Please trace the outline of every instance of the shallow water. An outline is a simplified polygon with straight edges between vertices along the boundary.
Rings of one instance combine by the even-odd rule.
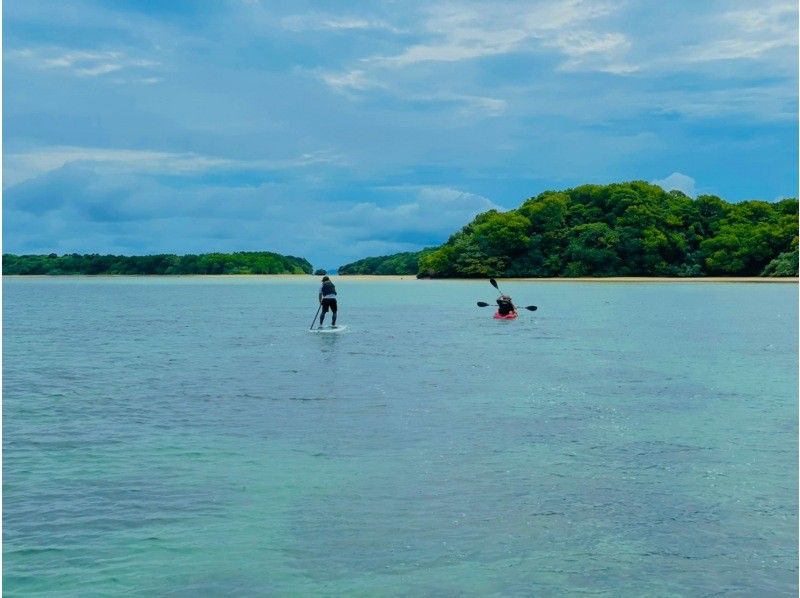
[[[540,306],[515,321],[496,321],[474,301],[494,301],[494,290],[484,281],[360,281],[338,278],[341,334],[309,334],[318,282],[309,278],[5,278],[3,288],[3,570],[5,595],[415,595],[797,595],[797,346],[797,284],[663,284],[505,283],[500,286],[520,303]]]

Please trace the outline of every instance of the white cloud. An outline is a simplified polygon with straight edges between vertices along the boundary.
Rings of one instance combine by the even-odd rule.
[[[566,58],[558,68],[563,71],[594,71],[622,75],[634,72],[639,68],[625,58],[632,44],[624,34],[592,30],[591,24],[619,9],[611,3],[598,0],[546,0],[534,4],[510,2],[466,2],[438,4],[425,8],[413,30],[416,41],[395,53],[366,56],[341,73],[327,72],[320,75],[325,84],[339,92],[367,92],[379,89],[406,101],[457,102],[462,104],[461,112],[497,116],[507,111],[508,99],[469,91],[469,81],[454,82],[447,88],[447,73],[441,71],[441,63],[455,63],[502,55],[550,52],[554,50]]]
[[[675,54],[674,58],[681,62],[690,63],[700,63],[724,60],[751,60],[759,58],[772,50],[795,46],[797,41],[788,36],[769,38],[749,38],[745,37],[722,39],[690,46]]]
[[[3,186],[7,188],[70,164],[84,162],[104,165],[105,172],[132,172],[150,174],[171,174],[186,175],[221,169],[232,170],[273,170],[299,168],[322,164],[343,164],[343,157],[328,151],[309,152],[292,158],[269,160],[241,160],[204,156],[189,152],[179,153],[139,150],[97,148],[66,146],[50,146],[28,151],[5,154],[3,160]]]
[[[695,193],[695,181],[693,178],[678,172],[674,172],[663,179],[651,181],[652,183],[659,186],[666,191],[677,190],[681,191],[690,197],[694,197]]]
[[[123,70],[134,70],[151,69],[159,66],[159,62],[138,58],[131,58],[121,51],[101,51],[67,50],[55,47],[41,47],[39,48],[26,48],[9,52],[6,56],[11,60],[35,69],[41,70],[62,71],[78,77],[96,77]]]
[[[504,99],[485,96],[453,93],[416,93],[412,91],[405,91],[402,87],[392,88],[384,83],[369,77],[364,70],[352,70],[344,73],[323,72],[320,76],[325,83],[336,91],[347,95],[351,92],[380,89],[389,92],[407,102],[418,102],[436,104],[455,104],[459,106],[456,112],[462,116],[479,116],[483,115],[493,117],[499,116],[506,112],[509,103]]]
[[[443,242],[448,236],[469,222],[477,213],[499,207],[486,197],[447,186],[403,186],[366,189],[374,201],[359,201],[357,195],[350,200],[328,201],[318,189],[297,182],[264,184],[257,187],[210,184],[179,189],[138,173],[121,175],[84,164],[72,164],[7,191],[5,205],[13,251],[101,252],[114,251],[125,253],[219,251],[266,249],[303,256],[315,261],[323,258],[325,267],[332,267],[370,255],[414,250]]]
[[[708,62],[761,58],[771,52],[797,46],[796,7],[792,1],[779,0],[756,9],[734,9],[718,14],[701,11],[694,13],[693,20],[672,34],[667,32],[644,36],[630,27],[623,33],[611,30],[609,20],[625,9],[625,4],[590,0],[544,1],[534,3],[498,2],[451,2],[434,5],[423,10],[414,29],[418,40],[393,54],[374,55],[362,58],[357,68],[352,68],[341,75],[329,75],[324,82],[339,90],[365,91],[381,87],[402,97],[412,95],[415,87],[419,96],[434,94],[419,93],[420,89],[433,87],[433,68],[417,69],[423,79],[399,78],[395,71],[428,64],[461,62],[506,54],[532,54],[555,50],[565,58],[555,68],[562,72],[599,72],[622,76],[637,73],[661,73],[684,69],[706,72]],[[784,62],[791,53],[785,52],[773,59]],[[467,96],[466,86],[452,93]],[[695,29],[703,35],[692,34]]]
[[[567,60],[558,66],[559,70],[568,71],[586,70],[604,72],[621,75],[639,71],[639,66],[625,62],[625,56],[631,48],[631,42],[628,37],[620,33],[598,33],[590,31],[577,31],[558,35],[552,40],[544,42],[545,46],[555,48],[567,56]]]
[[[369,78],[363,70],[356,69],[341,73],[325,72],[321,75],[324,82],[331,87],[337,90],[364,90],[372,88],[385,87],[382,83]]]
[[[394,55],[376,55],[360,59],[356,66],[341,72],[322,72],[317,75],[326,85],[339,92],[363,92],[379,90],[408,102],[451,103],[460,105],[454,113],[462,116],[479,115],[494,117],[504,114],[508,107],[508,99],[466,92],[461,85],[451,87],[449,91],[441,91],[443,81],[427,70],[421,79],[412,75],[397,77],[397,71],[423,63],[443,63],[464,61],[489,56],[531,51],[545,47],[554,48],[570,59],[564,65],[565,70],[596,70],[619,74],[631,73],[635,68],[618,58],[631,44],[621,34],[601,34],[582,29],[570,36],[562,32],[614,11],[609,3],[591,0],[541,1],[533,6],[507,2],[473,3],[450,3],[426,8],[414,31],[426,41],[413,44]],[[604,62],[605,54],[611,57]]]
[[[188,153],[184,154],[151,151],[60,146],[51,146],[24,152],[5,154],[3,168],[5,186],[12,186],[75,162],[87,162],[102,163],[140,172],[196,172],[224,165],[227,161],[207,158]]]
[[[76,75],[83,76],[89,76],[91,77],[111,73],[122,69],[124,65],[118,64],[106,63],[102,63],[89,67],[73,69]]]
[[[609,3],[585,0],[572,0],[557,2],[543,2],[531,5],[508,2],[494,2],[470,5],[458,4],[445,4],[430,9],[420,28],[433,38],[430,42],[412,45],[399,54],[372,59],[384,64],[400,67],[428,61],[453,62],[521,51],[538,42],[545,44],[563,31],[612,12],[613,8]]]
[[[691,45],[676,53],[675,58],[683,62],[698,63],[726,60],[756,60],[771,51],[782,48],[794,48],[795,59],[798,40],[797,21],[797,4],[793,1],[780,1],[762,6],[756,9],[732,10],[724,13],[710,22],[706,34],[709,39]]]
[[[502,115],[507,110],[508,104],[507,100],[489,97],[473,96],[454,96],[455,99],[463,101],[472,106],[473,110],[481,111],[488,115],[493,117]]]
[[[422,44],[411,46],[399,55],[373,59],[378,63],[400,67],[428,61],[439,62],[454,62],[507,53],[514,49],[527,38],[527,34],[522,30],[508,29],[496,31],[490,31],[477,29],[461,30],[459,34],[441,43],[433,44]]]
[[[116,52],[91,52],[80,51],[76,52],[70,52],[64,53],[53,58],[39,58],[40,66],[47,68],[68,68],[80,63],[88,63],[118,59],[121,55]],[[23,54],[27,57],[36,57],[35,53],[29,50]]]
[[[378,19],[351,16],[333,15],[321,13],[314,13],[310,14],[290,15],[280,19],[281,27],[290,31],[297,32],[327,30],[338,30],[342,31],[357,30],[383,30],[397,33],[401,31],[385,21]]]
[[[445,186],[400,186],[396,187],[383,187],[382,190],[394,195],[408,196],[411,201],[385,206],[369,202],[361,202],[337,214],[337,221],[343,224],[356,223],[360,228],[368,226],[366,230],[431,232],[448,235],[466,224],[479,213],[494,209],[503,209],[487,198],[480,195]]]
[[[574,57],[619,50],[629,48],[630,44],[626,36],[618,33],[597,34],[589,31],[581,31],[568,34],[559,35],[553,44],[570,57]]]

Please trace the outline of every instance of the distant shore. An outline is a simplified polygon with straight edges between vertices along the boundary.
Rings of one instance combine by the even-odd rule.
[[[549,278],[519,277],[521,278],[497,278],[497,280],[508,282],[577,283],[769,283],[796,284],[800,281],[799,277],[601,277]],[[82,278],[93,279],[150,278],[171,279],[190,278],[221,279],[260,279],[310,280],[319,281],[321,275],[293,274],[225,274],[211,275],[207,274],[171,275],[85,275],[81,274],[67,275],[13,275],[3,275],[3,279],[77,279]],[[442,282],[452,281],[457,282],[481,282],[487,279],[475,278],[451,278],[417,279],[415,275],[341,275],[331,274],[332,279],[346,281],[371,281],[375,282],[386,281],[421,282],[437,281]]]

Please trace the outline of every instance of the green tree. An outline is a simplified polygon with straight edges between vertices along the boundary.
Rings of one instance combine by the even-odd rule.
[[[609,276],[615,273],[619,265],[619,258],[617,254],[617,248],[619,244],[619,234],[605,223],[596,222],[588,224],[581,224],[570,229],[569,236],[570,240],[567,246],[565,257],[567,264],[564,272],[565,276]]]

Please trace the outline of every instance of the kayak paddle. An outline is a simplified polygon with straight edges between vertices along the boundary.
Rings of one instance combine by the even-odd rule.
[[[496,281],[494,278],[490,278],[489,283],[497,290],[502,294]],[[527,306],[523,308],[530,311],[535,311],[538,309],[537,306]],[[485,307],[491,305],[484,302],[478,302],[478,307]]]
[[[530,305],[532,306],[527,306],[521,308],[531,311],[535,311],[539,308],[538,307],[534,305]],[[480,301],[476,303],[478,307],[483,307],[492,306],[491,304],[484,302]]]

